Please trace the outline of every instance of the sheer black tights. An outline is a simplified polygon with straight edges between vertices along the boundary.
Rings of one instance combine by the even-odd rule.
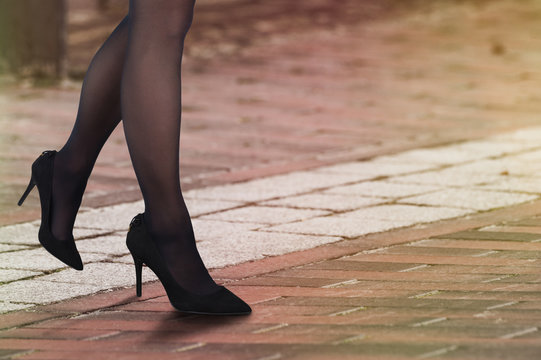
[[[79,109],[73,130],[67,142],[57,155],[55,168],[52,228],[53,234],[63,239],[70,239],[75,218],[89,176],[99,152],[110,134],[122,118],[129,152],[144,199],[147,225],[173,275],[180,284],[191,291],[203,294],[216,290],[217,286],[208,273],[197,251],[191,220],[182,195],[179,176],[179,145],[181,110],[181,63],[184,40],[192,22],[195,0],[130,0],[129,14],[118,26],[94,57],[84,80]]]

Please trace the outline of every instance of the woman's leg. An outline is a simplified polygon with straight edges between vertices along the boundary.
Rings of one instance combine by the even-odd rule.
[[[202,294],[216,290],[217,286],[208,273],[197,251],[190,217],[182,195],[179,177],[179,145],[181,110],[181,62],[184,39],[191,25],[195,0],[130,0],[129,20],[130,28],[127,55],[122,79],[121,100],[124,129],[132,162],[143,194],[145,205],[145,218],[150,234],[155,241],[168,267],[179,284],[191,291]]]
[[[74,223],[88,179],[100,150],[111,133],[121,120],[120,99],[120,85],[128,38],[128,18],[125,17],[95,55],[88,69],[83,84],[76,121],[70,136],[66,143],[57,154],[54,164],[53,193],[51,231],[58,240],[70,240]]]

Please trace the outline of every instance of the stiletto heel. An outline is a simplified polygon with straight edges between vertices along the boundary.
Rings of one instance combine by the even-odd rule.
[[[46,150],[36,159],[32,165],[31,172],[31,178],[28,186],[17,204],[21,206],[35,185],[38,189],[41,208],[41,222],[38,234],[39,241],[46,250],[61,261],[77,270],[83,270],[83,264],[80,256],[78,252],[73,238],[68,240],[62,241],[55,238],[51,231],[50,226],[51,221],[50,217],[51,213],[53,173],[56,150]]]
[[[36,184],[35,183],[32,177],[31,177],[30,181],[28,185],[28,186],[18,202],[18,206],[21,206],[24,202],[27,197]]]
[[[142,295],[142,271],[143,261],[134,256],[133,257],[135,266],[136,274],[136,293],[137,297],[141,297]]]
[[[140,296],[141,278],[141,270],[143,262],[154,272],[162,284],[166,292],[171,304],[176,310],[187,313],[197,314],[220,315],[246,315],[251,313],[251,307],[223,286],[219,286],[218,290],[209,294],[201,295],[190,292],[177,283],[173,276],[167,267],[159,251],[152,238],[147,230],[144,220],[144,214],[139,214],[134,217],[130,223],[126,241],[128,248],[134,259],[136,270],[136,287],[137,295]]]

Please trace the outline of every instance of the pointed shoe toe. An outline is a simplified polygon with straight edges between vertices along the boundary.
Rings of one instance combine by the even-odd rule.
[[[41,244],[48,252],[67,265],[77,270],[83,270],[83,263],[79,253],[76,247],[74,240],[68,241],[60,241],[55,238],[49,233],[44,229],[40,233],[39,240]]]
[[[168,293],[170,301],[173,307],[179,311],[187,313],[210,315],[249,315],[252,311],[249,305],[225,287],[221,286],[219,290],[213,293],[204,295],[198,295],[191,293],[189,295],[184,292],[184,297],[172,296]]]

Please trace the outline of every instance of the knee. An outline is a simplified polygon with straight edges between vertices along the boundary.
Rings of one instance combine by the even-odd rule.
[[[130,16],[136,23],[140,23],[145,29],[146,32],[152,32],[159,36],[177,39],[183,39],[189,31],[193,21],[195,0],[153,0],[149,1],[141,0],[131,0],[130,12]]]
[[[164,14],[163,22],[166,27],[165,31],[167,36],[175,38],[184,38],[188,32],[192,24],[194,15],[194,4],[195,0],[166,0],[167,3],[176,3],[169,7],[170,11]],[[180,2],[180,6],[176,5]]]

